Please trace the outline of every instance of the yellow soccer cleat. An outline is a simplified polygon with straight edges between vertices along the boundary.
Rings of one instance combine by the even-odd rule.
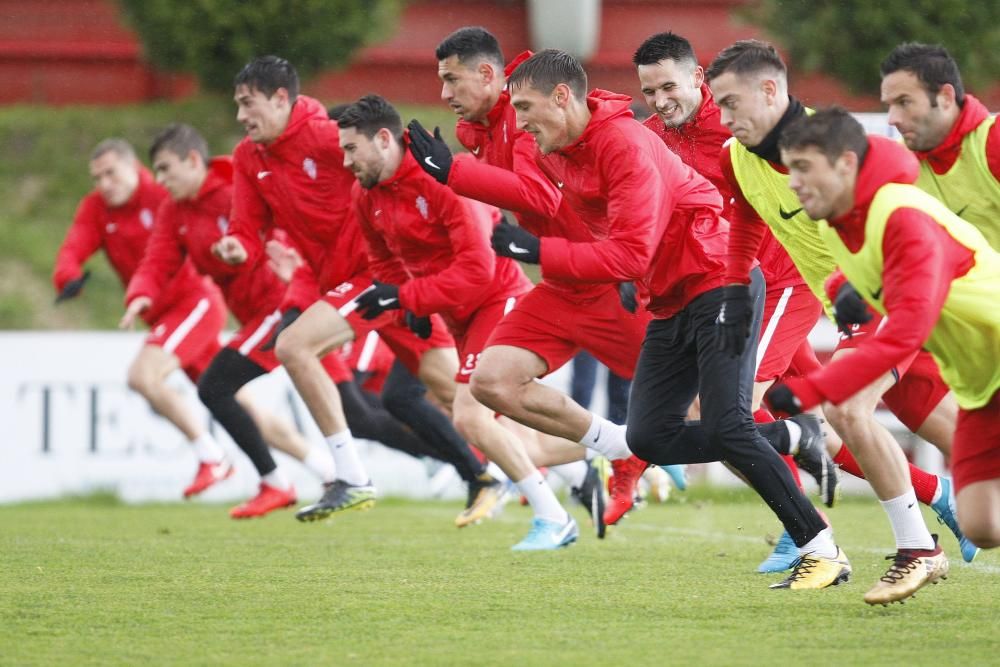
[[[801,556],[794,565],[791,574],[785,579],[769,586],[774,589],[809,590],[820,589],[848,582],[852,570],[851,566],[843,550],[838,547],[836,558],[827,558],[811,553]]]
[[[915,592],[929,583],[935,584],[940,580],[946,579],[949,569],[949,562],[945,554],[937,544],[937,535],[934,534],[935,550],[900,550],[886,559],[893,561],[886,572],[864,596],[864,601],[871,605],[881,604],[885,606],[894,602],[903,603],[904,599],[914,596]]]
[[[468,498],[466,508],[455,518],[455,525],[460,528],[477,523],[491,516],[503,500],[506,493],[505,485],[491,476],[487,473],[483,473],[474,481],[468,484]]]

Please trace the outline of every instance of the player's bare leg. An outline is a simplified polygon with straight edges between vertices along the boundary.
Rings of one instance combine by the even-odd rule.
[[[977,546],[986,549],[1000,547],[1000,480],[992,479],[968,484],[957,493],[958,521],[965,535]]]

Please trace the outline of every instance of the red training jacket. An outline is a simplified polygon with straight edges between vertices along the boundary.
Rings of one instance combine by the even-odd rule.
[[[339,130],[320,103],[312,98],[300,95],[293,106],[288,126],[276,140],[267,145],[256,144],[246,137],[234,150],[234,184],[230,234],[238,239],[248,251],[250,265],[254,264],[263,250],[263,240],[272,227],[284,230],[302,255],[307,267],[297,272],[289,289],[289,297],[293,299],[304,283],[302,273],[311,270],[316,276],[321,289],[326,291],[365,269],[367,264],[363,241],[356,222],[351,219],[350,191],[356,177],[343,164],[344,155],[339,145]],[[305,291],[312,291],[310,303],[317,298],[313,288],[307,286]]]
[[[361,229],[367,243],[374,278],[396,283],[401,269],[411,278],[400,285],[400,305],[419,316],[440,313],[456,335],[461,335],[466,322],[483,305],[527,292],[533,286],[513,259],[496,256],[491,247],[492,216],[475,214],[468,203],[424,172],[407,149],[400,167],[392,177],[367,190],[356,182],[352,195]]]
[[[722,286],[727,243],[728,223],[721,217],[722,201],[716,188],[672,153],[655,134],[635,121],[629,108],[631,97],[594,89],[586,100],[593,116],[581,136],[569,146],[544,156],[536,151],[536,162],[549,179],[559,187],[565,199],[597,241],[579,243],[565,238],[543,237],[541,244],[542,276],[588,282],[619,282],[635,280],[649,298],[647,308],[656,318],[671,318],[699,294]]]
[[[655,132],[673,152],[696,171],[710,181],[719,191],[723,199],[723,216],[733,223],[733,201],[732,188],[720,165],[720,155],[724,143],[732,137],[731,133],[721,122],[721,113],[708,86],[704,83],[701,87],[702,102],[696,114],[686,123],[679,128],[667,127],[655,113],[644,121],[644,125]],[[769,228],[764,230],[764,235],[757,250],[757,257],[769,291],[805,283],[784,247],[775,239]]]
[[[155,182],[151,173],[146,168],[140,168],[138,186],[130,199],[120,207],[110,208],[98,192],[92,191],[81,201],[72,223],[58,252],[53,273],[53,282],[57,291],[61,291],[68,282],[81,276],[83,263],[99,249],[103,249],[109,262],[124,286],[129,284],[142,259],[156,219],[156,213],[162,201],[168,198],[167,191]],[[180,267],[163,286],[158,299],[141,315],[144,321],[151,324],[166,310],[180,299],[194,292],[210,289],[196,274],[189,262]]]
[[[280,305],[286,287],[267,266],[263,256],[259,254],[256,263],[231,266],[212,255],[211,247],[228,231],[232,199],[232,162],[228,156],[211,160],[207,178],[194,199],[177,201],[168,198],[161,202],[155,226],[143,259],[127,288],[126,304],[140,296],[149,296],[155,301],[172,275],[190,258],[198,272],[211,278],[221,289],[227,305],[242,325],[261,315],[273,312]]]
[[[854,353],[802,378],[795,378],[788,382],[806,409],[826,400],[841,403],[888,372],[923,345],[935,325],[953,279],[966,274],[974,264],[973,253],[959,243],[927,214],[915,208],[899,208],[888,219],[883,240],[883,294],[887,316],[875,335],[863,341]],[[861,249],[870,202],[878,189],[887,183],[915,183],[919,170],[917,158],[902,145],[885,137],[872,136],[868,138],[869,150],[859,171],[853,209],[844,215],[828,221],[852,253]]]

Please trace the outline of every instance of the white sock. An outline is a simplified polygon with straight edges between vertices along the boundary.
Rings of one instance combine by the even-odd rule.
[[[602,454],[611,460],[625,459],[630,457],[632,453],[628,448],[625,437],[626,430],[624,426],[619,425],[591,412],[592,420],[587,432],[580,441],[581,444]]]
[[[890,520],[898,549],[934,549],[934,543],[921,513],[913,488],[911,487],[902,496],[884,501],[880,501]]]
[[[798,453],[799,445],[801,439],[802,431],[801,426],[797,423],[788,419],[782,420],[789,432],[790,440],[789,454],[794,455]]]
[[[280,469],[276,467],[274,470],[262,477],[262,481],[266,484],[274,488],[287,491],[291,488],[291,484],[283,474]]]
[[[336,468],[338,478],[352,485],[364,485],[370,481],[366,470],[358,455],[357,450],[350,431],[346,430],[325,437],[330,448]]]
[[[212,463],[217,463],[221,461],[225,458],[224,452],[209,432],[206,431],[191,443],[195,450],[196,455],[201,462]]]
[[[499,481],[507,481],[508,477],[497,464],[492,461],[487,461],[486,471],[490,476]]]
[[[838,549],[833,540],[832,529],[828,527],[821,531],[811,540],[804,545],[797,548],[800,556],[810,553],[813,553],[824,558],[835,558],[838,553]]]
[[[336,477],[336,469],[333,457],[329,448],[318,446],[311,446],[302,462],[304,466],[312,472],[324,483],[332,482]]]
[[[569,486],[579,488],[583,483],[589,468],[588,464],[584,461],[576,461],[570,463],[551,466],[548,467],[549,471],[557,475]]]
[[[585,449],[585,456],[584,460],[588,462],[592,461],[596,457],[602,455],[589,447]]]
[[[543,478],[540,472],[536,469],[533,473],[515,484],[519,490],[527,499],[533,510],[535,517],[559,523],[565,523],[569,514],[561,505],[553,492]]]

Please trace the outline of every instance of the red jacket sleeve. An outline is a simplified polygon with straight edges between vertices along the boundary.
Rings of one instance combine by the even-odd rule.
[[[847,282],[849,282],[838,266],[834,271],[826,280],[824,283],[824,290],[831,304],[836,300],[837,294],[842,286]]]
[[[887,373],[921,347],[929,337],[937,321],[953,280],[967,272],[974,261],[972,252],[960,244],[932,219],[917,209],[899,208],[889,216],[883,240],[883,289],[886,318],[876,334],[859,345],[855,352],[800,380],[800,384],[790,383],[806,409],[825,399],[838,405]]]
[[[995,121],[990,130],[987,138],[986,149],[986,156],[988,165],[991,172],[996,180],[1000,182],[1000,122]]]
[[[151,233],[142,258],[126,289],[125,302],[126,306],[139,296],[147,296],[155,302],[159,297],[164,287],[183,265],[187,252],[177,232],[177,224],[174,205],[171,200],[165,199],[160,204]]]
[[[496,256],[490,244],[491,224],[481,216],[475,216],[458,196],[446,189],[441,189],[436,192],[434,207],[446,229],[451,247],[451,260],[445,269],[440,272],[411,279],[400,286],[400,303],[418,317],[449,310],[475,299],[494,278]]]
[[[663,201],[674,196],[666,187],[650,187],[663,179],[652,159],[637,146],[625,141],[593,148],[599,155],[601,173],[606,183],[609,238],[593,242],[574,242],[558,237],[542,237],[540,249],[541,270],[544,277],[562,279],[575,279],[582,282],[622,282],[645,278],[662,230],[668,221],[661,219],[665,212],[672,209],[673,203]]]
[[[247,265],[252,266],[259,260],[264,250],[263,239],[269,231],[272,220],[272,213],[268,205],[255,188],[255,182],[240,164],[235,164],[233,178],[233,202],[228,235],[238,239],[248,254]]]
[[[529,213],[548,218],[554,217],[560,205],[562,196],[558,188],[545,177],[535,164],[536,144],[530,134],[518,132],[514,142],[512,170],[487,164],[466,153],[455,157],[449,176],[448,184],[457,194],[518,213]]]
[[[321,296],[319,282],[314,273],[307,263],[303,263],[293,272],[291,280],[287,287],[279,308],[283,312],[291,308],[297,308],[303,312]]]
[[[57,292],[61,291],[67,283],[82,276],[82,266],[102,245],[103,241],[99,226],[97,204],[91,196],[82,200],[57,254],[52,279]]]
[[[369,270],[373,278],[378,281],[399,286],[409,280],[409,275],[399,258],[395,256],[386,244],[380,232],[374,228],[370,220],[367,203],[364,197],[362,188],[356,182],[352,190],[352,203],[355,213],[367,250],[369,261]]]
[[[732,198],[730,204],[730,229],[726,275],[727,284],[739,283],[749,284],[751,271],[759,252],[761,243],[767,230],[767,226],[744,196],[736,178],[731,161],[729,145],[722,147],[719,160],[723,175],[729,184]]]

